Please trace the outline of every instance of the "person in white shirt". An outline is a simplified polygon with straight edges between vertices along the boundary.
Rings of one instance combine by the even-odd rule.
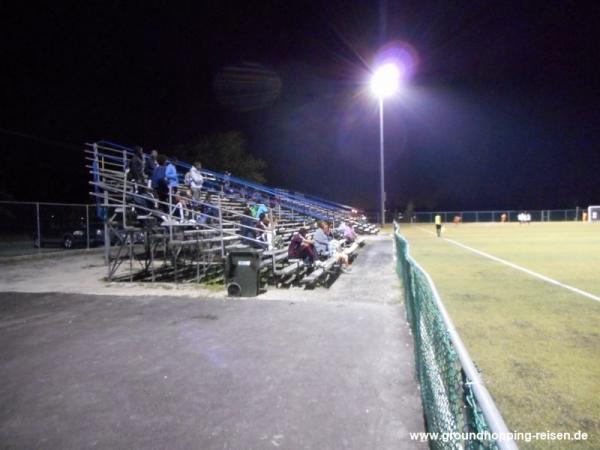
[[[186,174],[184,179],[184,183],[190,187],[192,192],[192,199],[195,201],[200,201],[201,197],[201,193],[202,187],[204,181],[204,177],[201,172],[202,166],[200,162],[195,162],[194,164]]]

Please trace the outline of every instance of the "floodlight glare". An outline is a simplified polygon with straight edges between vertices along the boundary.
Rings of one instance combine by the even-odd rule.
[[[395,64],[389,63],[378,68],[373,75],[371,81],[371,89],[376,96],[381,99],[392,95],[400,88],[400,70]]]

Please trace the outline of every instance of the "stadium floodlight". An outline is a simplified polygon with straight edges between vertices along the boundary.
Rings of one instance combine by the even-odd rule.
[[[371,80],[371,89],[375,96],[379,99],[380,113],[380,195],[381,225],[385,226],[385,202],[384,179],[384,143],[383,120],[383,99],[393,95],[399,90],[401,82],[401,73],[400,69],[396,64],[390,63],[386,63],[375,70]]]
[[[400,71],[397,65],[391,63],[387,63],[378,68],[374,73],[371,80],[371,88],[375,96],[381,99],[391,96],[397,92],[400,86]]]

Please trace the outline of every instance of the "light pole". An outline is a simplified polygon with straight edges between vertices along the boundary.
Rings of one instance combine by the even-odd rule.
[[[385,199],[384,176],[384,139],[383,112],[384,98],[389,97],[396,93],[400,84],[400,71],[396,65],[389,63],[378,68],[374,73],[371,80],[371,89],[379,101],[380,135],[380,198],[381,226],[385,225]]]

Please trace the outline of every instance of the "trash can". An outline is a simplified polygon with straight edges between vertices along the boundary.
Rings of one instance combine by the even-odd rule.
[[[233,249],[228,253],[225,266],[225,282],[227,289],[228,295],[234,297],[250,297],[257,296],[260,292],[260,283],[259,278],[261,258],[263,250],[248,248],[243,248],[239,249]]]

